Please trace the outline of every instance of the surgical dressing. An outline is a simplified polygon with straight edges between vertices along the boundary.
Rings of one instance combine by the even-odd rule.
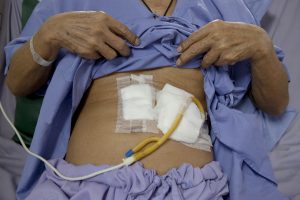
[[[132,85],[122,89],[121,92],[122,99],[123,105],[123,115],[122,115],[125,120],[135,120],[139,119],[154,120],[155,118],[155,114],[153,110],[152,95],[152,87],[146,84],[140,84],[138,85]]]
[[[169,128],[177,113],[180,107],[180,105],[187,101],[187,99],[193,98],[191,94],[185,91],[175,87],[167,83],[162,90],[158,92],[157,97],[157,104],[155,108],[158,116],[158,128],[165,134]],[[171,140],[172,139],[183,142],[190,143],[194,143],[197,139],[201,131],[201,128],[205,120],[205,116],[204,112],[200,112],[195,103],[191,103],[188,107],[184,114],[181,122],[178,127],[171,136]]]
[[[118,77],[117,80],[118,102],[118,115],[115,132],[120,133],[124,133],[141,132],[148,133],[146,132],[154,133],[158,133],[159,129],[156,127],[155,113],[153,108],[155,103],[155,89],[153,86],[153,76],[149,75],[133,75]]]
[[[211,151],[212,143],[209,134],[209,130],[207,124],[206,118],[206,114],[203,108],[199,109],[195,102],[191,102],[188,106],[178,127],[169,138],[180,142],[190,147],[207,151]],[[155,109],[157,116],[157,126],[165,135],[170,127],[176,116],[176,114],[179,110],[181,105],[188,101],[188,99],[192,99],[193,95],[179,88],[173,86],[169,84],[165,84],[162,90],[157,92],[157,97]]]
[[[179,113],[183,106],[187,108],[185,111],[179,125],[170,136],[170,139],[175,140],[191,147],[207,151],[211,151],[212,144],[208,134],[209,132],[206,122],[206,115],[202,107],[200,111],[196,104],[192,102],[193,95],[179,88],[173,86],[167,83],[161,90],[153,87],[153,76],[140,74],[138,75],[131,74],[130,76],[117,77],[117,86],[119,96],[118,101],[118,118],[116,126],[116,133],[144,132],[157,133],[159,129],[164,134],[166,134],[176,119],[177,113]],[[153,126],[157,126],[156,130]]]

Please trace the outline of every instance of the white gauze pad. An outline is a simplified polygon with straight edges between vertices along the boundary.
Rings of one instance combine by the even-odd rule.
[[[157,113],[158,123],[157,127],[165,134],[171,126],[175,119],[180,109],[192,96],[191,94],[185,91],[170,85],[166,84],[162,90],[157,94],[157,104],[155,109]],[[195,143],[199,136],[201,127],[205,120],[201,115],[200,111],[199,111],[197,106],[192,102],[188,107],[184,114],[184,115],[179,125],[176,129],[171,136],[171,139],[182,142],[189,143]]]
[[[158,133],[159,130],[156,126],[156,121],[155,119],[156,115],[154,111],[155,97],[155,88],[151,85],[153,85],[153,75],[136,75],[132,74],[128,76],[117,77],[118,100],[118,116],[116,126],[116,133],[131,133],[135,132],[152,133]]]
[[[153,107],[153,90],[151,86],[147,84],[134,84],[136,85],[131,85],[121,89],[121,96],[123,108],[123,118],[126,120],[137,120],[139,119],[154,120],[155,116],[154,110]]]

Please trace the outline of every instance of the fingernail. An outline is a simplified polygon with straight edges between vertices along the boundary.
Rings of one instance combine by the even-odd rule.
[[[182,47],[180,45],[177,49],[178,52],[180,53],[182,51]]]
[[[139,45],[140,43],[140,42],[139,38],[136,38],[135,43],[135,45]]]
[[[178,66],[182,64],[180,63],[182,63],[180,59],[177,59],[176,64]]]

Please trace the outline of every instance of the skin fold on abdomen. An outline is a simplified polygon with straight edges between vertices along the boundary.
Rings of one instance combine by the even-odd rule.
[[[117,73],[94,80],[90,87],[87,91],[77,111],[76,117],[73,118],[74,126],[69,143],[66,159],[68,162],[79,165],[84,164],[92,164],[96,165],[107,164],[113,165],[121,163],[125,152],[137,144],[144,139],[151,136],[157,136],[157,134],[149,133],[115,133],[116,124],[118,111],[117,110],[118,99],[116,78],[122,76],[127,76],[131,74],[144,74],[153,75],[154,87],[160,90],[167,83],[179,88],[183,89],[192,94],[199,99],[206,108],[203,86],[203,77],[199,69],[187,69],[171,67],[165,67],[152,70],[144,70],[125,73]],[[201,167],[213,160],[213,153],[188,147],[176,141],[168,140],[165,144],[152,154],[141,160],[145,168],[155,169],[160,176],[172,168],[177,167],[184,163],[189,163],[196,167]],[[163,136],[161,132],[159,136]]]

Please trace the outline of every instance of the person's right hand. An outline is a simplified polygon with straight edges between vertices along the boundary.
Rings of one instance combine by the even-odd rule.
[[[78,12],[70,12],[59,14],[49,18],[44,24],[36,35],[36,37],[42,37],[45,43],[47,43],[52,50],[50,58],[55,58],[60,48],[64,48],[73,53],[77,54],[86,59],[98,59],[103,57],[108,60],[114,59],[119,54],[123,56],[130,56],[130,50],[126,42],[127,41],[134,45],[139,45],[139,38],[132,32],[125,25],[103,12],[87,11]]]

